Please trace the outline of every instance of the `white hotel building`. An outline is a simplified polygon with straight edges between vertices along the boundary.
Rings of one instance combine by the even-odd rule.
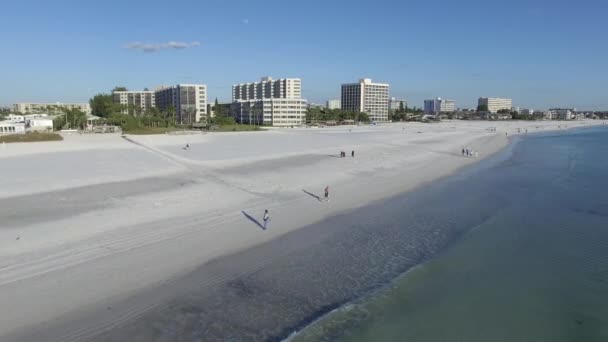
[[[133,115],[135,110],[141,114],[152,108],[156,107],[155,95],[155,91],[113,91],[112,94],[113,102],[120,104],[123,106],[122,114],[129,114]]]
[[[232,86],[232,97],[231,114],[237,122],[244,124],[248,124],[278,126],[288,127],[289,126],[299,126],[305,123],[306,116],[307,100],[301,98],[301,80],[297,78],[287,78],[274,80],[270,77],[264,77],[258,82],[240,84]]]
[[[389,107],[389,84],[373,83],[371,79],[361,79],[359,83],[343,84],[341,88],[341,106],[342,110],[361,112],[368,114],[372,122],[385,122],[389,121],[388,115]]]
[[[478,106],[487,106],[489,113],[496,113],[500,110],[511,110],[512,106],[512,99],[500,98],[492,98],[482,97],[478,99]]]

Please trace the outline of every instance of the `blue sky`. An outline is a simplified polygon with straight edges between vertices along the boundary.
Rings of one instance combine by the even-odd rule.
[[[0,12],[0,104],[29,101],[85,101],[98,92],[109,92],[116,84],[135,89],[180,83],[203,83],[209,86],[209,100],[229,101],[232,84],[253,81],[267,75],[275,77],[300,77],[303,81],[303,96],[313,103],[338,97],[340,85],[364,77],[391,84],[391,96],[406,99],[411,105],[422,106],[424,98],[441,97],[454,99],[459,107],[474,107],[478,96],[512,97],[515,105],[540,109],[552,106],[572,106],[582,109],[608,109],[607,83],[608,77],[608,27],[606,23],[608,4],[605,0],[553,1],[543,0],[513,1],[384,1],[331,0],[285,1],[266,0],[96,1],[20,1],[3,2]],[[184,43],[184,48],[178,49],[168,46],[169,42]],[[159,51],[144,53],[143,46]]]

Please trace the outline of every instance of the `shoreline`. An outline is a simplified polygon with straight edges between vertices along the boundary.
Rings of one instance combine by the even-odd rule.
[[[283,213],[291,218],[289,225],[291,228],[279,232],[272,228],[278,221],[274,221],[267,235],[260,238],[258,232],[251,232],[245,231],[239,239],[245,239],[242,243],[228,242],[224,233],[215,229],[211,231],[207,231],[203,234],[212,239],[222,237],[213,250],[205,253],[207,260],[190,262],[185,264],[182,261],[181,271],[176,273],[173,271],[172,275],[167,279],[176,279],[201,265],[201,264],[212,263],[219,258],[224,258],[232,254],[267,243],[283,238],[286,234],[300,230],[311,225],[317,224],[329,218],[330,219],[336,215],[340,216],[352,212],[356,212],[362,208],[387,200],[393,196],[398,195],[425,187],[430,183],[451,175],[461,170],[480,161],[486,160],[489,156],[490,152],[494,148],[492,154],[500,151],[503,147],[507,145],[506,140],[501,143],[502,138],[496,135],[481,134],[483,135],[476,138],[477,144],[481,144],[485,142],[493,143],[490,145],[484,144],[483,148],[488,150],[481,155],[486,158],[472,159],[467,159],[445,150],[445,147],[442,149],[433,148],[432,143],[423,147],[431,151],[423,151],[423,154],[413,156],[414,160],[428,154],[434,155],[436,157],[421,159],[413,164],[417,166],[406,169],[409,174],[416,173],[427,169],[432,166],[437,169],[431,174],[418,175],[416,179],[410,181],[405,184],[396,185],[403,175],[403,169],[396,170],[393,164],[386,162],[386,159],[378,159],[388,164],[381,171],[382,179],[378,179],[378,176],[374,176],[372,184],[365,185],[353,183],[352,181],[344,180],[345,184],[335,183],[331,188],[338,188],[340,192],[347,194],[365,194],[364,199],[360,196],[355,196],[348,199],[340,196],[336,197],[332,196],[331,208],[321,207],[313,201],[303,195],[296,189],[282,190],[287,192],[289,196],[281,195],[281,201],[273,200],[274,193],[281,190],[274,190],[266,193],[260,192],[259,188],[245,188],[249,193],[249,199],[244,199],[247,201],[256,197],[262,197],[263,201],[257,201],[253,209],[246,210],[257,212],[258,208],[266,207],[271,208],[271,213],[278,212]],[[146,244],[141,245],[135,250],[145,250],[154,249],[167,242],[166,238],[177,239],[181,241],[194,236],[191,234],[198,234],[202,233],[201,228],[195,228],[180,237],[174,235],[165,235],[162,239],[151,240]],[[236,186],[235,197],[244,186],[238,183],[243,181],[232,175],[221,174],[222,181]],[[237,233],[240,229],[247,226],[247,222],[228,220],[224,218],[219,221],[221,225],[236,225],[230,228]],[[115,258],[129,251],[119,249],[103,256],[103,258]],[[317,208],[315,217],[307,216],[302,216],[301,208],[309,208],[315,212],[314,208]],[[313,161],[320,160],[324,163],[333,162],[338,168],[342,168],[335,160],[317,157],[313,152]],[[267,173],[266,167],[267,161],[254,167],[253,172],[258,168],[261,175]],[[90,259],[84,260],[87,262],[97,262],[101,255],[93,253]],[[374,166],[362,173],[355,174],[355,177],[359,177],[376,169]],[[175,248],[168,245],[158,257]],[[134,288],[131,284],[130,289],[127,293],[134,293],[138,291],[139,285]],[[97,305],[94,302],[80,307],[89,308],[93,308]],[[116,300],[124,299],[125,297],[121,295],[111,295]],[[278,218],[281,227],[285,227],[288,223]],[[272,169],[278,165],[280,171],[284,166],[280,164],[271,164]],[[155,275],[144,277],[144,279],[159,278]],[[176,269],[168,263],[166,270]],[[224,188],[220,187],[218,191],[226,195]],[[453,157],[462,158],[455,164]],[[217,170],[210,174],[217,178]],[[222,207],[223,203],[216,203],[216,207]],[[155,282],[146,281],[148,287]],[[430,141],[433,139],[425,139],[422,135],[422,141]],[[287,172],[294,168],[287,165]],[[334,199],[338,199],[341,205],[337,205]],[[146,220],[140,224],[146,228]],[[158,215],[162,217],[163,213],[161,209]],[[206,177],[208,173],[203,173],[201,177]],[[88,273],[84,270],[78,270],[84,274]],[[116,266],[121,266],[112,262],[111,265]],[[193,188],[201,184],[196,184],[191,186]],[[252,241],[247,241],[249,238],[256,239]],[[209,183],[204,183],[205,187],[209,186]],[[378,148],[385,149],[384,145]],[[61,233],[57,238],[62,238]],[[200,240],[201,241],[210,241],[206,239]],[[325,153],[319,150],[319,154]],[[352,161],[358,161],[357,157]],[[240,176],[238,169],[236,174]],[[156,219],[151,216],[150,220]],[[237,237],[232,234],[231,238]],[[315,169],[313,165],[310,169]],[[297,165],[296,169],[301,169]],[[145,206],[145,202],[140,205]],[[235,167],[230,165],[228,168]],[[140,230],[134,230],[135,233]],[[180,245],[176,243],[174,246]],[[4,275],[0,273],[0,277]],[[474,146],[471,141],[471,146]]]

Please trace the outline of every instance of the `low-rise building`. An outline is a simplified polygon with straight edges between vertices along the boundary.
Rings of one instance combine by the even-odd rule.
[[[21,134],[25,134],[26,130],[25,127],[25,123],[20,122],[16,122],[0,121],[0,135]]]
[[[231,113],[236,122],[243,124],[263,125],[283,127],[298,126],[303,125],[306,119],[307,101],[302,99],[267,98],[269,99],[246,100],[234,101],[231,107]]]
[[[63,108],[70,109],[77,109],[83,112],[88,115],[92,114],[91,113],[91,108],[89,103],[65,103],[58,102],[54,103],[17,103],[13,105],[13,111],[18,113],[25,114],[45,113],[56,114],[60,114]]]
[[[576,118],[576,109],[574,108],[553,108],[548,110],[552,113],[553,119],[560,120],[571,120]]]

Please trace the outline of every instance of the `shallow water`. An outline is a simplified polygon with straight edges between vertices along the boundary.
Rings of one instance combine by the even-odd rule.
[[[468,232],[431,260],[400,277],[389,287],[364,300],[353,303],[334,312],[299,334],[293,341],[608,341],[608,130],[602,128],[526,137],[514,149],[512,154],[494,166],[456,177],[432,196],[451,197],[457,192],[465,202],[470,198],[484,198],[483,206],[495,208],[484,221],[468,228]],[[473,216],[489,211],[474,207],[460,208]],[[404,226],[412,223],[402,220]]]

